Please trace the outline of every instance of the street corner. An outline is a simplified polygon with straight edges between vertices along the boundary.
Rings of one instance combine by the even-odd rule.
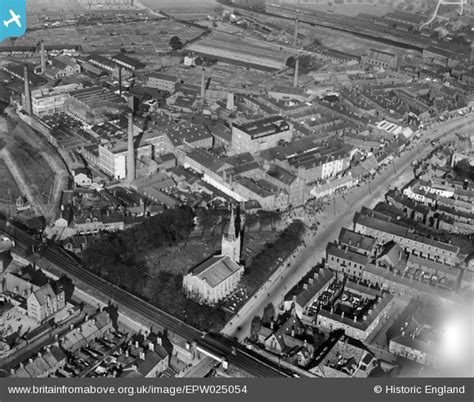
[[[0,4],[0,42],[10,37],[19,37],[25,34],[26,30],[26,0],[2,0]]]

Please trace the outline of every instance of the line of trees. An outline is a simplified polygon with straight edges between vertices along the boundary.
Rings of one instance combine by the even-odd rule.
[[[303,222],[298,220],[293,222],[282,232],[274,243],[267,243],[262,251],[253,259],[251,264],[246,268],[243,278],[243,284],[247,287],[249,294],[255,292],[268,278],[281,261],[285,259],[301,244],[303,236],[305,232],[305,227]]]

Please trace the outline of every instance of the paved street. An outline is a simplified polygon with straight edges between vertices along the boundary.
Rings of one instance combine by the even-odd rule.
[[[354,213],[364,206],[372,207],[382,200],[389,186],[402,186],[413,176],[411,162],[423,158],[434,149],[430,142],[443,137],[440,142],[446,142],[453,138],[455,134],[465,132],[474,126],[474,116],[471,112],[470,116],[456,117],[442,124],[437,124],[424,134],[410,150],[406,150],[401,156],[394,159],[394,166],[390,164],[369,183],[353,189],[343,198],[338,196],[334,206],[332,201],[315,219],[321,223],[314,237],[306,241],[307,247],[303,249],[292,262],[290,267],[283,272],[281,280],[265,284],[266,291],[258,293],[240,313],[230,321],[223,331],[225,334],[236,337],[241,341],[249,335],[251,319],[256,315],[261,315],[265,306],[271,302],[276,306],[280,304],[286,292],[298,282],[307,271],[324,257],[327,243],[337,239],[341,227],[351,227]],[[305,224],[312,224],[307,220]]]

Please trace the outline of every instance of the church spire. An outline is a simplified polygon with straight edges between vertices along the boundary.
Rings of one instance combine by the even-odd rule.
[[[234,261],[238,263],[240,262],[241,250],[240,223],[239,226],[239,232],[236,231],[236,224],[239,224],[236,221],[235,211],[233,207],[231,209],[231,215],[229,225],[228,232],[223,234],[222,239],[222,255],[230,257]]]
[[[231,206],[231,214],[229,226],[228,235],[229,239],[235,239],[236,237],[235,219],[234,208],[235,207]]]

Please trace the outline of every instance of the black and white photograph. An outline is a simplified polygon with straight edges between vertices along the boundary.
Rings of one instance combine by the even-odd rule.
[[[472,401],[474,397],[474,63],[474,0],[0,0],[0,401],[253,401],[264,402],[335,401]]]

